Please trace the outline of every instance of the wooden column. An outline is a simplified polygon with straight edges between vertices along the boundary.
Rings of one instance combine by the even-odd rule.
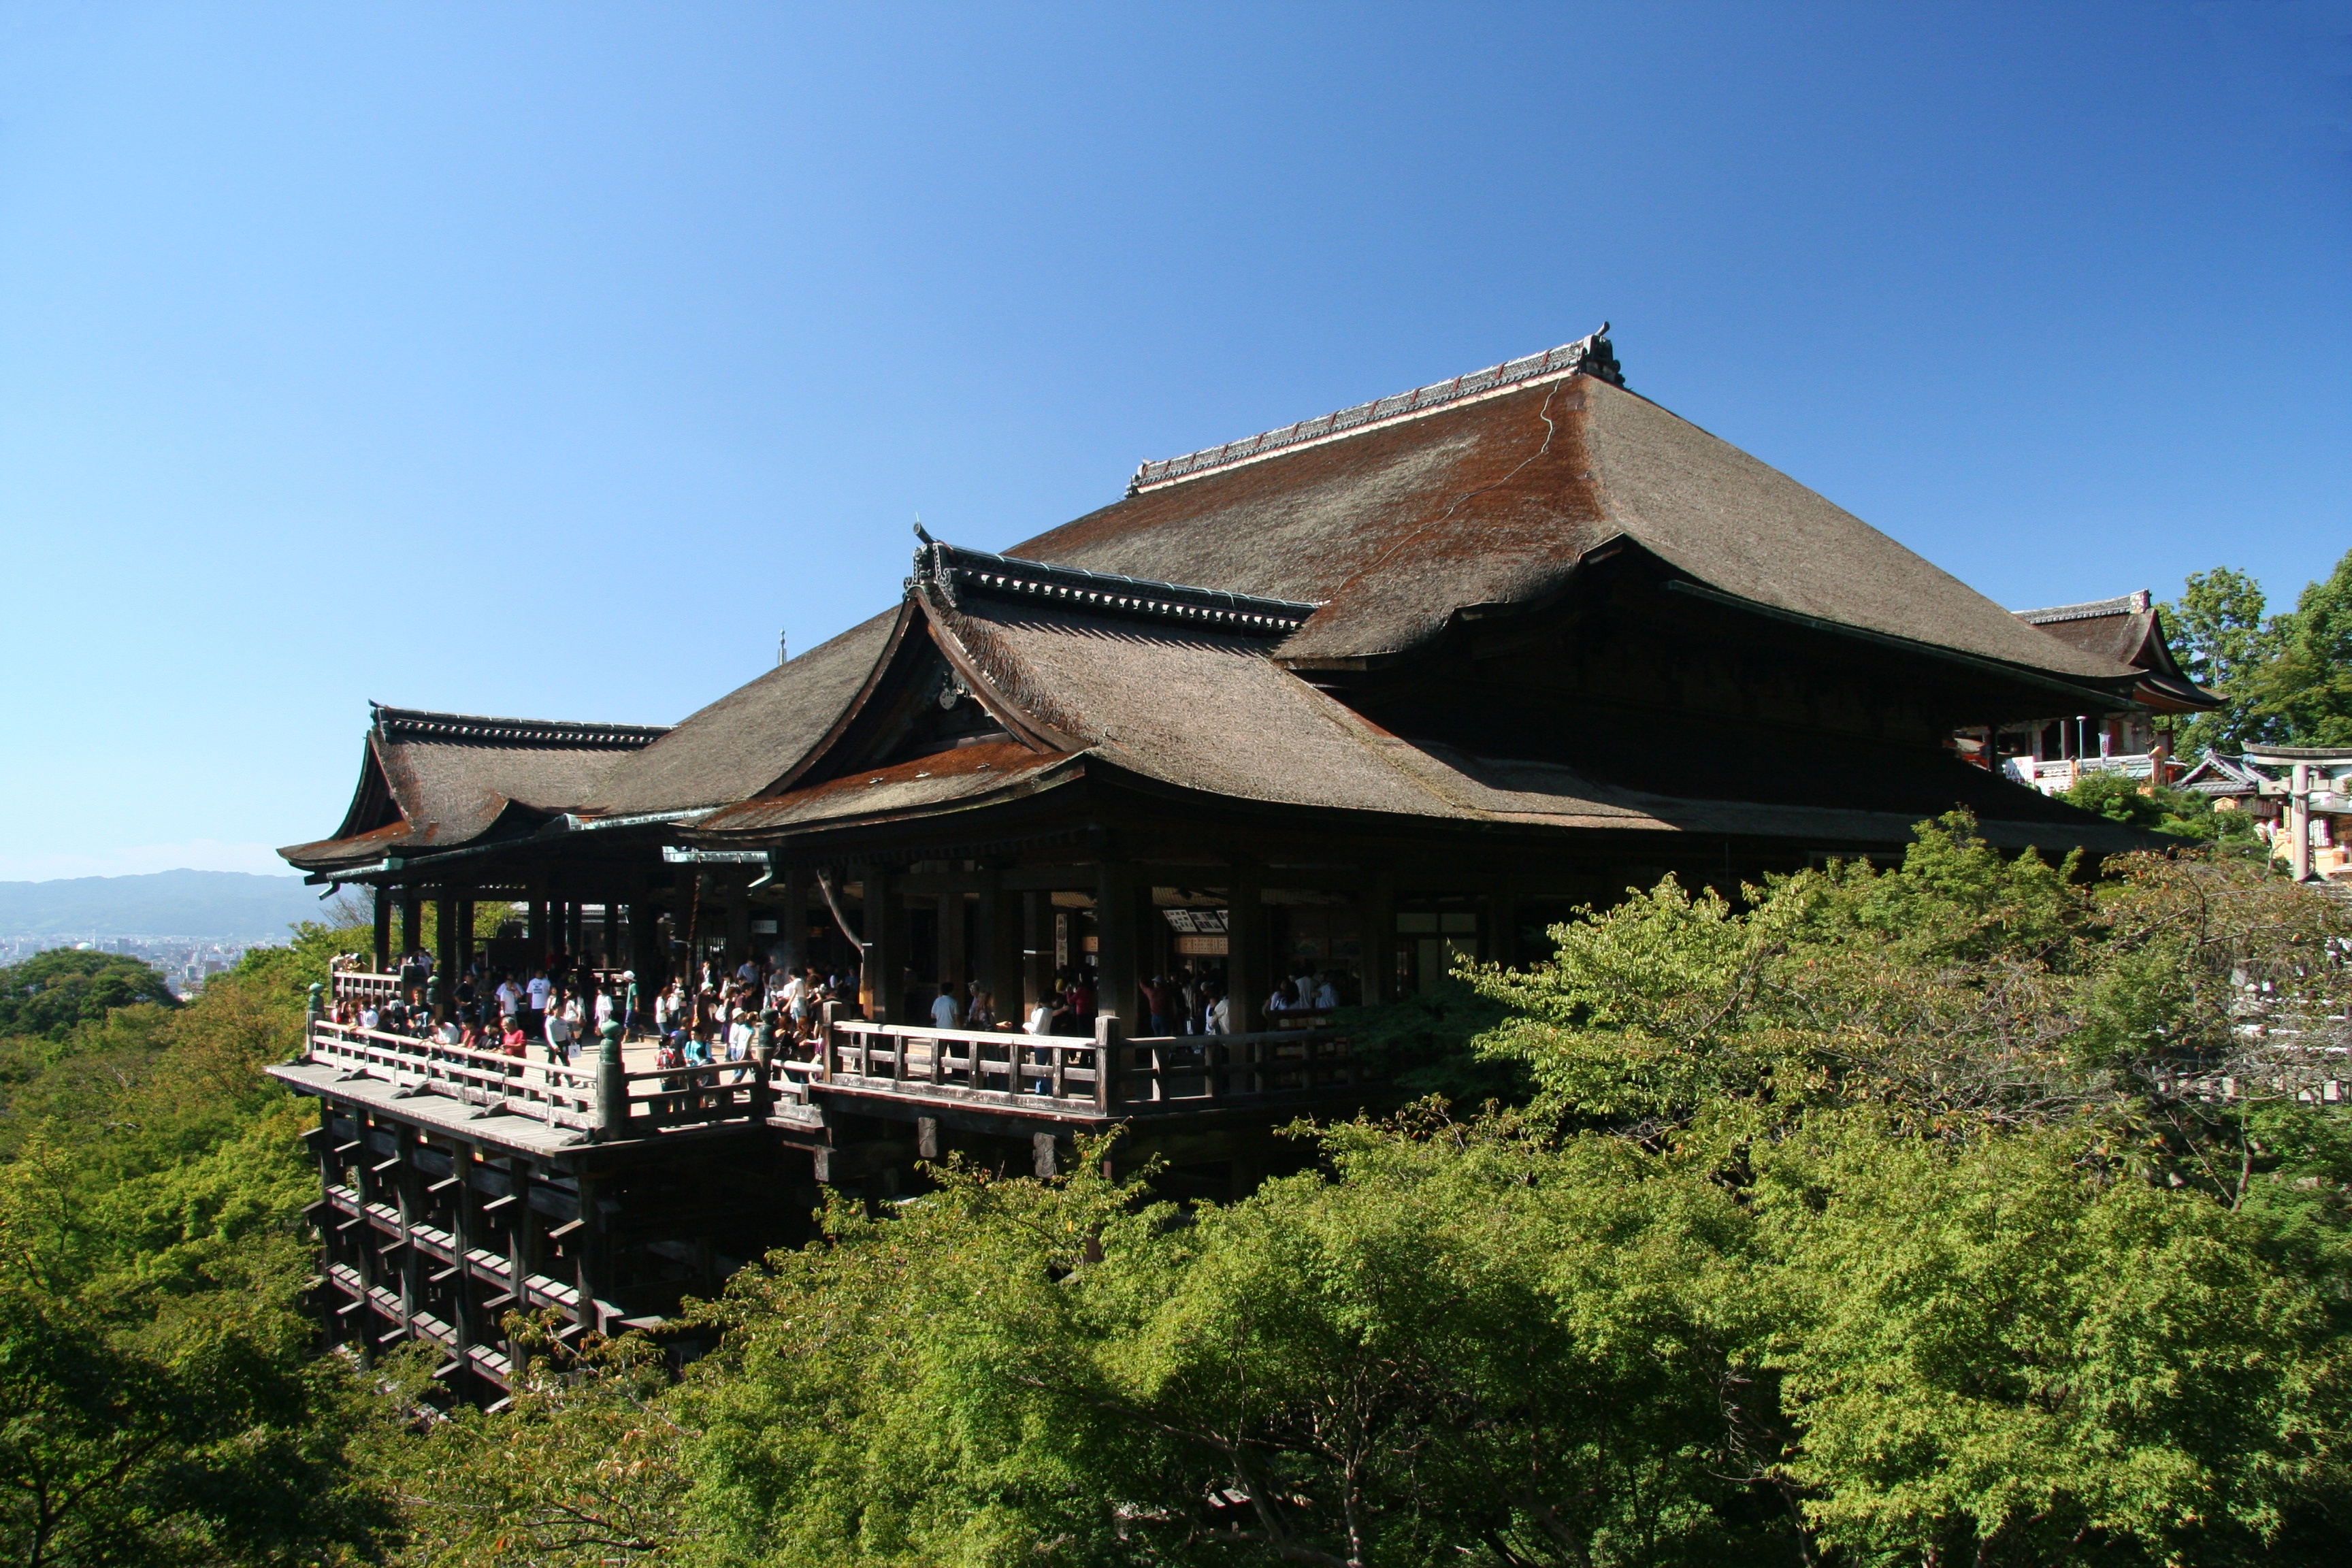
[[[602,907],[604,968],[614,970],[627,967],[621,960],[622,948],[620,917],[620,907],[608,890]]]
[[[675,900],[672,913],[672,961],[680,966],[677,976],[690,990],[696,979],[696,945],[699,939],[702,913],[700,907],[700,875],[695,867],[687,865],[677,868],[675,882]],[[681,954],[677,944],[685,944]]]
[[[454,1000],[456,980],[462,966],[457,953],[461,903],[445,887],[436,901],[435,973],[438,980],[438,994],[446,1003]]]
[[[1051,942],[1052,939],[1050,906],[1045,894],[1033,891],[1020,894],[1023,993],[1023,1016],[1043,998],[1053,983]]]
[[[527,887],[526,938],[530,946],[526,969],[536,969],[545,965],[551,934],[549,929],[549,908],[543,879],[534,874]]]
[[[456,902],[457,914],[454,932],[456,946],[457,971],[462,972],[471,966],[475,954],[475,927],[477,916],[477,902],[470,895]],[[449,980],[454,989],[455,975]]]
[[[373,970],[379,973],[390,972],[391,966],[392,922],[393,896],[390,889],[378,885],[373,890]]]
[[[1148,1020],[1142,1027],[1133,1027],[1139,1010],[1138,953],[1139,876],[1133,864],[1121,861],[1104,861],[1097,867],[1096,910],[1098,947],[1097,963],[1098,1010],[1116,1016],[1127,1026],[1122,1032],[1130,1036],[1149,1033]]]
[[[1362,937],[1365,968],[1364,1002],[1369,1005],[1397,1000],[1395,903],[1393,873],[1384,867],[1372,872],[1361,903],[1363,929]]]
[[[661,951],[657,910],[647,896],[646,888],[641,885],[633,890],[628,909],[629,939],[628,969],[636,975],[641,994],[649,996],[661,987],[667,976],[667,955]]]
[[[750,911],[748,889],[738,880],[727,887],[724,897],[726,947],[724,963],[730,973],[751,954]]]
[[[1517,933],[1517,889],[1516,884],[1507,879],[1498,879],[1491,885],[1485,902],[1487,927],[1485,960],[1513,967],[1519,962]]]
[[[991,993],[999,1020],[1011,1020],[1017,1025],[1025,1019],[1028,1005],[1024,969],[1024,923],[1020,896],[1004,890],[1002,871],[988,872],[981,900],[981,984]]]
[[[528,1199],[532,1174],[525,1162],[516,1161],[510,1172],[513,1200],[504,1210],[509,1222],[508,1247],[510,1303],[515,1310],[530,1312],[526,1280],[536,1268],[539,1256],[537,1218]],[[511,1337],[506,1342],[511,1376],[520,1384],[526,1359],[521,1341]]]
[[[403,887],[399,900],[399,954],[404,956],[417,950],[421,941],[421,895],[415,888]]]
[[[904,950],[904,920],[886,871],[876,866],[852,868],[864,891],[860,927],[865,944],[860,974],[861,1001],[868,1019],[879,1022],[898,1022]]]
[[[940,980],[956,984],[960,1000],[968,1002],[968,993],[963,989],[971,975],[965,923],[965,899],[961,889],[944,894],[939,899],[937,964]]]
[[[414,1321],[423,1305],[425,1284],[422,1270],[423,1257],[413,1244],[414,1228],[422,1220],[425,1208],[422,1188],[422,1173],[415,1163],[416,1132],[406,1125],[393,1128],[399,1168],[394,1173],[395,1197],[401,1226],[399,1291],[402,1302],[403,1330],[414,1338]]]
[[[807,932],[811,921],[809,908],[811,877],[807,868],[788,867],[780,879],[783,890],[783,904],[778,921],[782,960],[789,973],[797,973],[806,967],[808,948]]]
[[[453,1331],[457,1358],[472,1370],[468,1350],[485,1341],[486,1325],[478,1297],[478,1285],[471,1273],[470,1254],[482,1245],[478,1196],[473,1182],[477,1155],[473,1145],[458,1142],[452,1152],[452,1226],[456,1249],[460,1259],[453,1300]]]
[[[1270,984],[1265,953],[1265,921],[1261,901],[1262,876],[1258,867],[1236,865],[1230,875],[1226,973],[1232,1032],[1249,1033],[1257,1027],[1259,1009]]]

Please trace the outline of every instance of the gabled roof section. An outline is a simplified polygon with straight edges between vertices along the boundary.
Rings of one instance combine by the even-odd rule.
[[[362,773],[343,822],[329,839],[281,848],[281,856],[304,869],[323,873],[371,864],[390,854],[443,849],[521,831],[577,806],[615,763],[666,733],[658,727],[499,718],[394,708],[373,703]]]
[[[890,649],[901,625],[901,606],[894,606],[753,679],[681,721],[659,741],[625,760],[605,775],[584,807],[596,815],[620,816],[706,809],[751,798],[794,771],[830,734]]]
[[[2127,666],[2138,673],[2134,699],[2161,713],[2203,710],[2221,706],[2221,698],[2199,685],[2182,672],[2170,650],[2150,592],[2145,589],[2113,598],[2016,613],[2017,618],[2067,646]]]
[[[1811,489],[1623,387],[1606,339],[1595,334],[1565,369],[1549,353],[1510,364],[1550,363],[1515,381],[1503,376],[1458,395],[1411,395],[1414,406],[1315,433],[1315,421],[1145,468],[1132,495],[1010,550],[1015,558],[1162,581],[1213,584],[1238,593],[1318,605],[1280,656],[1297,668],[1341,667],[1395,657],[1426,643],[1466,610],[1534,606],[1556,595],[1587,555],[1628,538],[1707,587],[1765,606],[2081,681],[2123,681],[2132,673],[2110,658],[2056,642]]]
[[[1676,800],[1553,763],[1478,756],[1455,747],[1390,734],[1277,663],[1264,630],[1222,629],[1129,604],[1045,599],[993,580],[1023,574],[929,541],[909,590],[949,669],[1004,724],[1004,735],[912,759],[851,768],[822,753],[810,761],[810,783],[727,808],[692,825],[696,840],[766,839],[955,816],[1087,779],[1273,807],[1461,824],[1595,831],[1766,835],[1905,841],[1917,817],[1948,808],[1960,787],[1982,793],[1986,830],[1996,842],[2137,847],[2140,837],[1939,753],[1929,759],[1944,770],[1916,784],[1916,808],[1861,797],[1846,806],[1795,805],[1766,799]],[[932,689],[944,673],[908,656],[911,636],[891,663],[897,673],[866,688],[859,703],[881,710]],[[1131,588],[1110,598],[1171,604],[1190,589],[1124,580]],[[968,581],[950,581],[958,563],[977,574]]]

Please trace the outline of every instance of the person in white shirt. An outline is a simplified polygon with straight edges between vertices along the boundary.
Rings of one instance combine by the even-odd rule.
[[[543,1032],[551,1064],[567,1061],[573,1037],[572,1021],[565,1016],[565,1009],[560,1007],[547,1010],[544,1016]]]
[[[551,983],[543,973],[534,973],[527,985],[530,1009],[539,1012],[543,1012],[546,1008],[548,997],[552,988]]]
[[[1227,1035],[1233,1033],[1229,999],[1213,987],[1209,992],[1210,999],[1207,1016],[1207,1033],[1214,1035]]]
[[[1321,982],[1314,995],[1313,1005],[1317,1010],[1328,1011],[1337,1008],[1339,1005],[1336,988],[1330,976],[1327,974],[1321,977]]]
[[[1041,998],[1033,1009],[1024,1026],[1025,1032],[1034,1036],[1050,1035],[1054,1013],[1051,998]]]
[[[615,1001],[611,990],[600,990],[596,995],[593,1009],[594,1022],[600,1034],[603,1026],[614,1017],[615,1010]]]
[[[360,1025],[363,1029],[373,1030],[379,1026],[381,1014],[372,999],[362,1008],[360,1015]]]
[[[495,993],[499,1005],[500,1016],[511,1015],[520,1011],[523,992],[509,975],[502,979]]]
[[[956,1000],[952,983],[943,982],[940,987],[940,992],[931,1007],[933,1027],[947,1029],[960,1027],[961,1019],[961,1010]]]

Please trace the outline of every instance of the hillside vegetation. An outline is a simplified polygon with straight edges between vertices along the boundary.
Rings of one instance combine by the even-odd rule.
[[[883,1218],[836,1204],[818,1243],[743,1272],[694,1319],[715,1349],[677,1377],[642,1337],[545,1351],[511,1410],[445,1418],[423,1402],[425,1363],[395,1356],[367,1377],[313,1346],[299,1310],[315,1178],[294,1142],[307,1117],[258,1073],[295,1044],[301,988],[350,932],[258,953],[178,1013],[136,1002],[73,1026],[0,1116],[0,1528],[15,1558],[46,1563],[778,1564],[1752,1564],[2338,1563],[2352,1550],[2352,1136],[2329,1089],[2347,997],[2342,907],[2245,859],[2192,850],[2084,868],[2003,858],[1958,817],[1927,825],[1901,868],[1832,867],[1752,888],[1738,905],[1665,883],[1556,929],[1557,956],[1524,971],[1467,970],[1454,989],[1354,1020],[1428,1098],[1384,1120],[1297,1130],[1321,1161],[1232,1205],[1162,1204],[1141,1180],[1003,1180],[952,1164]]]

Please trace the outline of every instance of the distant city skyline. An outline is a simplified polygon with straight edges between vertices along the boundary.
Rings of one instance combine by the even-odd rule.
[[[368,702],[545,719],[669,723],[891,602],[919,512],[940,539],[998,549],[1116,499],[1132,468],[1569,341],[1610,320],[1630,386],[1796,478],[2011,608],[2179,589],[2183,574],[2224,563],[2253,572],[2280,607],[2352,544],[2352,5],[1409,7],[943,10],[522,5],[375,12],[270,5],[20,8],[2,25],[0,531],[21,595],[0,629],[10,723],[0,725],[0,880],[194,868],[284,873],[271,848],[331,832],[347,804]]]

